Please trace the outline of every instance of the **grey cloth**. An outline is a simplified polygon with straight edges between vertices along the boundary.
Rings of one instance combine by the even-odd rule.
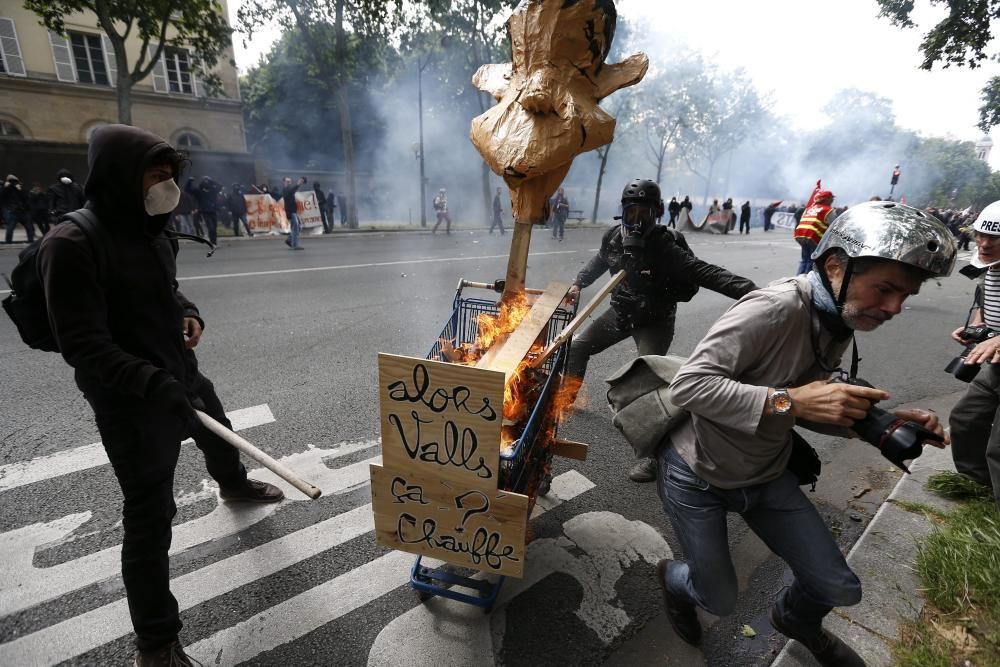
[[[608,403],[614,415],[612,423],[623,435],[633,448],[638,458],[647,458],[655,456],[661,442],[668,432],[688,416],[688,412],[672,404],[669,397],[669,386],[678,369],[683,365],[685,359],[671,355],[646,355],[631,361],[606,380],[610,387],[607,394]]]
[[[791,453],[791,430],[797,421],[790,415],[762,416],[769,388],[800,386],[829,376],[815,356],[819,351],[827,368],[837,367],[851,337],[837,339],[821,325],[812,305],[812,286],[805,276],[782,279],[744,296],[713,325],[675,377],[671,387],[672,403],[691,412],[693,416],[670,434],[675,448],[698,476],[720,489],[740,488],[775,480],[784,473]],[[846,429],[832,428],[798,420],[799,426],[847,437]]]
[[[1000,368],[992,364],[984,364],[983,368],[970,385],[965,395],[952,410],[949,419],[952,440],[951,451],[958,472],[986,486],[991,486],[996,502],[1000,507]]]

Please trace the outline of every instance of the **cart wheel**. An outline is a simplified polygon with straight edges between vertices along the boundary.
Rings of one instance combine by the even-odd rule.
[[[537,495],[547,495],[551,489],[552,475],[547,473],[542,479],[539,484],[537,492]]]

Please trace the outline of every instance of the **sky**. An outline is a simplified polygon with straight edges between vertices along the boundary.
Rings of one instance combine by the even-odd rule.
[[[919,69],[921,37],[945,11],[942,7],[931,7],[928,0],[916,0],[915,29],[902,29],[879,17],[876,0],[768,0],[759,3],[742,0],[700,0],[691,3],[674,0],[617,0],[619,15],[633,20],[638,29],[646,32],[641,42],[653,45],[648,51],[653,66],[679,49],[695,48],[726,69],[742,67],[762,91],[770,93],[775,112],[786,117],[799,129],[817,129],[828,121],[822,109],[838,90],[851,87],[873,92],[892,101],[898,125],[928,136],[945,136],[975,142],[983,133],[976,128],[980,90],[997,69],[995,62],[974,70],[962,68],[936,69],[930,73]],[[235,58],[241,72],[257,63],[280,33],[277,25],[256,33],[247,45],[240,34],[234,36]],[[992,138],[998,144],[990,156],[992,169],[1000,171],[1000,130],[994,130]],[[236,25],[235,14],[241,1],[230,0],[231,22]]]

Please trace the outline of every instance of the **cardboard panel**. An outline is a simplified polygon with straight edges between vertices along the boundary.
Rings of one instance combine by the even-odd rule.
[[[468,489],[438,478],[418,473],[412,470],[371,465],[371,485],[377,543],[391,548],[431,557],[473,569],[494,574],[518,577],[523,576],[526,526],[529,500],[527,496],[503,491]]]
[[[379,354],[379,392],[383,463],[387,467],[451,483],[453,488],[464,491],[476,489],[494,492],[497,486],[504,386],[504,373],[418,358]]]

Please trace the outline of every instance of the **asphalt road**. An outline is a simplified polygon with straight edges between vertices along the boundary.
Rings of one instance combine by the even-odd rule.
[[[241,411],[242,434],[320,485],[326,493],[315,503],[293,493],[279,507],[240,509],[220,504],[195,447],[184,446],[175,481],[179,509],[175,524],[172,586],[181,603],[184,641],[205,664],[539,664],[660,663],[727,665],[768,664],[782,643],[763,620],[788,573],[736,517],[730,521],[731,545],[743,589],[736,614],[725,619],[704,618],[708,629],[703,653],[682,645],[665,623],[652,573],[655,561],[678,547],[652,486],[626,480],[631,452],[610,425],[602,381],[635,354],[626,342],[591,360],[587,378],[589,401],[562,425],[560,435],[591,444],[587,462],[557,459],[553,507],[531,523],[527,579],[504,583],[504,598],[491,615],[440,599],[421,605],[406,582],[412,558],[374,545],[366,464],[379,454],[376,352],[424,356],[449,316],[456,283],[462,277],[489,282],[504,275],[509,238],[464,231],[450,236],[402,233],[305,238],[303,252],[291,252],[277,239],[226,241],[211,260],[196,246],[184,245],[179,261],[182,291],[200,307],[208,328],[197,351],[203,372],[213,380],[227,409]],[[5,398],[0,440],[0,664],[126,664],[130,655],[130,627],[118,570],[121,496],[111,470],[104,460],[91,414],[59,355],[28,351],[7,318],[0,318],[0,390]],[[891,404],[935,404],[964,387],[941,370],[959,350],[947,334],[964,320],[971,283],[958,275],[926,286],[900,316],[877,332],[859,335],[863,377],[891,392]],[[825,469],[813,498],[846,550],[855,541],[898,477],[872,447],[815,436]],[[786,231],[748,236],[691,236],[691,246],[700,256],[762,283],[793,272],[799,252]],[[599,244],[600,229],[570,230],[562,244],[536,229],[528,275],[531,286],[573,277]],[[729,300],[705,290],[680,309],[672,353],[686,355]],[[2,247],[0,271],[10,272],[17,248]],[[746,622],[759,632],[755,639],[744,639],[738,630]]]

